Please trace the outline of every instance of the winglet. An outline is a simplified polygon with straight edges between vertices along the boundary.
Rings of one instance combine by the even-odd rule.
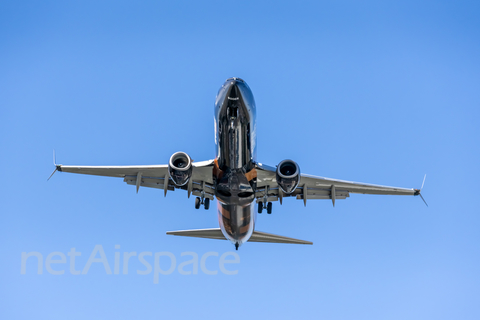
[[[424,198],[423,197],[421,193],[422,189],[423,189],[426,178],[426,174],[425,174],[422,184],[421,188],[419,189],[415,189],[415,191],[414,195],[416,196],[420,196],[420,197],[426,205],[428,208],[428,205]]]
[[[61,169],[61,165],[56,164],[56,159],[55,148],[53,151],[53,161],[55,168],[55,169],[52,174],[51,174],[47,180],[48,181],[49,181],[51,177],[55,174],[55,172],[59,171],[63,171]]]
[[[428,205],[425,200],[421,194],[419,194],[421,198],[428,208]]]

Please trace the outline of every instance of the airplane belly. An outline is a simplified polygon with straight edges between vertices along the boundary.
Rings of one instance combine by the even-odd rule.
[[[213,170],[215,190],[215,196],[218,201],[218,216],[220,228],[225,238],[234,243],[237,248],[251,237],[254,230],[256,213],[254,209],[256,182],[256,173],[255,169],[256,151],[255,131],[256,127],[255,104],[251,90],[242,79],[232,78],[227,80],[220,90],[215,103],[215,125],[216,157]]]
[[[234,244],[238,243],[239,246],[249,240],[254,230],[256,214],[255,212],[253,203],[245,205],[239,205],[225,204],[217,201],[218,214],[219,224],[224,236]]]

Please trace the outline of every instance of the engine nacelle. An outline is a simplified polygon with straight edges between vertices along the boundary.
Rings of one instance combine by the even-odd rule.
[[[284,160],[277,165],[276,176],[277,183],[284,193],[289,194],[293,192],[297,187],[300,181],[300,169],[297,163],[291,160]]]
[[[182,186],[187,184],[192,175],[192,161],[188,154],[181,152],[175,152],[171,157],[169,161],[168,168],[169,175],[172,180],[176,186]]]

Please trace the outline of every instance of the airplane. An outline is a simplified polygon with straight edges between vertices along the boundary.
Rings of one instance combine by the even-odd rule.
[[[170,158],[168,164],[159,165],[109,166],[84,166],[56,164],[54,159],[55,171],[51,174],[50,179],[56,171],[122,178],[127,184],[136,186],[137,194],[140,187],[163,189],[164,195],[176,189],[186,190],[189,199],[192,193],[195,197],[195,208],[209,209],[211,200],[217,199],[217,208],[219,228],[171,231],[166,233],[169,235],[228,240],[234,244],[236,250],[247,241],[254,242],[313,244],[312,242],[263,232],[255,230],[256,213],[261,214],[265,209],[268,215],[272,213],[272,202],[279,201],[281,206],[284,198],[295,198],[303,201],[305,207],[308,200],[329,199],[335,207],[336,200],[346,199],[351,193],[389,195],[419,195],[426,204],[421,194],[421,189],[410,189],[353,182],[314,176],[301,173],[299,165],[294,161],[289,159],[284,160],[274,167],[257,162],[256,125],[256,108],[254,98],[251,90],[245,81],[237,77],[233,77],[226,80],[219,90],[214,104],[214,119],[216,154],[213,160],[194,162],[188,154],[180,151],[173,154]],[[258,211],[253,210],[256,202]]]

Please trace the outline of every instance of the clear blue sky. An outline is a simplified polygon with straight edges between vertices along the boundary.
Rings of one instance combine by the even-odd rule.
[[[290,319],[480,319],[480,222],[479,209],[480,5],[472,1],[327,2],[323,1],[181,1],[135,3],[122,1],[22,1],[0,1],[0,166],[2,170],[0,232],[0,318],[5,319],[73,319],[192,318],[231,319],[263,318]],[[216,210],[194,210],[194,201],[181,191],[170,192],[165,199],[161,191],[142,188],[138,194],[120,179],[58,173],[47,183],[46,179],[53,170],[52,149],[56,149],[58,163],[96,165],[164,164],[175,151],[185,151],[198,161],[214,157],[213,104],[218,87],[230,76],[243,77],[253,90],[258,108],[258,161],[274,166],[287,157],[296,160],[304,173],[354,181],[417,188],[428,174],[423,194],[431,207],[426,207],[418,197],[352,195],[332,208],[331,201],[310,201],[305,209],[302,202],[288,198],[282,206],[275,202],[273,215],[258,215],[257,230],[314,241],[314,246],[246,243],[239,251],[241,262],[228,268],[239,270],[238,275],[165,275],[154,285],[152,275],[141,276],[133,272],[143,266],[135,259],[128,275],[107,275],[100,264],[94,264],[87,275],[71,275],[67,264],[54,266],[54,270],[67,270],[65,275],[37,274],[35,260],[28,260],[26,274],[20,275],[21,252],[39,251],[45,259],[50,252],[80,251],[76,269],[82,269],[95,245],[101,244],[112,266],[115,252],[172,252],[180,262],[182,251],[226,253],[234,248],[230,242],[166,236],[164,231],[217,226]],[[215,270],[215,258],[208,265]]]

